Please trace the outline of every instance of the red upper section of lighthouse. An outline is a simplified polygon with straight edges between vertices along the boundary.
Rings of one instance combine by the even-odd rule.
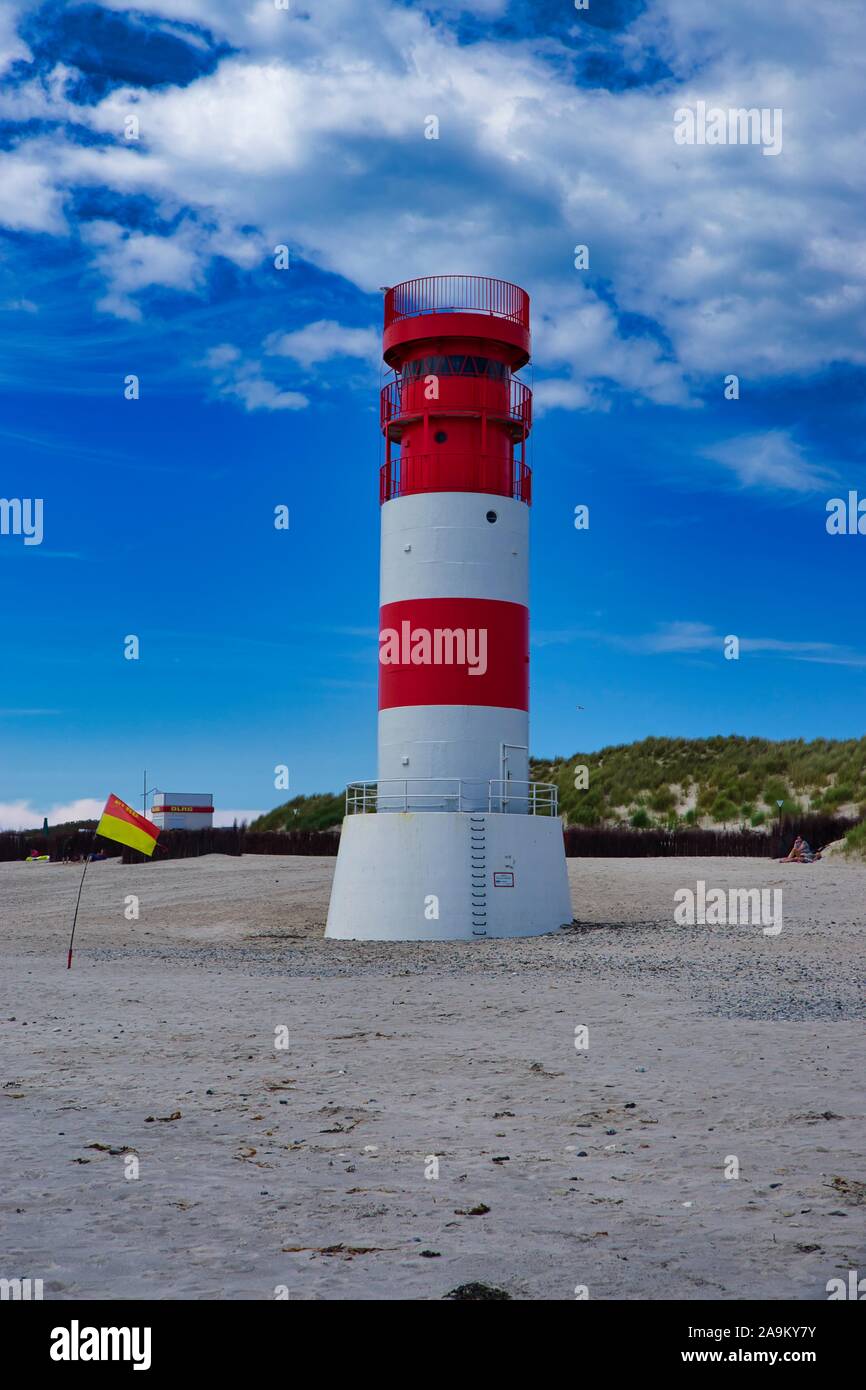
[[[429,491],[464,491],[489,493],[530,501],[531,476],[525,461],[525,442],[531,427],[531,390],[512,374],[530,359],[529,295],[511,282],[471,276],[434,276],[405,282],[386,291],[383,354],[395,373],[382,390],[381,421],[388,455],[381,471],[381,500]],[[392,454],[392,444],[400,444],[400,455]]]
[[[450,275],[424,277],[402,283],[387,290],[385,297],[383,356],[391,367],[398,367],[407,346],[420,337],[484,337],[510,347],[511,367],[516,370],[525,365],[531,355],[528,293],[510,282],[476,276]],[[414,321],[420,318],[426,320],[422,325]]]

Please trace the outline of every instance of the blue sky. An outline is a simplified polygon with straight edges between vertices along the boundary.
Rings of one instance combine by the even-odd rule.
[[[0,534],[0,826],[92,810],[111,791],[135,798],[145,765],[159,788],[212,791],[223,815],[256,812],[286,799],[274,786],[274,765],[290,767],[290,794],[332,789],[375,772],[380,286],[422,274],[459,271],[511,278],[531,292],[534,318],[532,746],[539,757],[654,735],[862,736],[866,536],[828,536],[826,502],[866,485],[863,445],[866,305],[861,74],[866,17],[849,3],[782,0],[761,14],[750,0],[593,0],[589,12],[520,0],[418,5],[377,0],[276,8],[272,0],[145,0],[131,12],[118,3],[39,5],[11,0],[0,17],[0,496],[44,499],[43,544]],[[784,147],[771,158],[758,146],[677,146],[673,113],[697,102],[782,110]],[[292,269],[275,270],[273,248],[291,247]],[[725,635],[740,637],[740,660],[723,659]],[[140,660],[124,660],[124,637],[140,637]],[[276,505],[290,507],[290,530],[273,529]],[[590,506],[589,530],[573,528],[576,504]],[[589,245],[589,269],[574,269],[575,245]],[[739,400],[724,399],[727,374],[740,376]],[[140,399],[123,399],[127,375],[139,376]],[[439,118],[439,140],[424,139],[429,115]]]

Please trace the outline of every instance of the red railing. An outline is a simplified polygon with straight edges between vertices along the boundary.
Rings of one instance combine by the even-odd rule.
[[[401,469],[401,458],[396,457],[382,464],[380,470],[380,503],[402,496],[433,491],[489,492],[498,495],[506,495],[530,505],[532,476],[530,466],[516,458],[511,461],[511,491],[507,491],[499,484],[509,460],[496,457],[473,454],[469,455],[415,455],[406,460],[407,468]],[[456,463],[459,467],[459,476],[456,480],[449,470]],[[450,477],[443,472],[447,467]]]
[[[433,402],[427,397],[424,378],[404,382],[398,374],[382,388],[380,398],[380,424],[384,433],[390,424],[402,419],[417,418],[426,413],[458,416],[486,414],[489,419],[506,419],[519,426],[522,434],[527,436],[532,426],[532,390],[516,377],[510,377],[507,383],[480,377],[443,377],[439,379],[439,388],[443,394]]]
[[[384,303],[385,315],[385,329],[398,320],[425,314],[455,312],[477,312],[507,319],[528,330],[530,302],[527,292],[513,283],[488,277],[461,275],[426,276],[404,282],[387,290]]]

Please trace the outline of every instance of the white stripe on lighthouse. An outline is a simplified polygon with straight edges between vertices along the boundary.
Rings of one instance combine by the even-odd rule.
[[[529,509],[524,502],[491,494],[436,492],[395,498],[381,506],[380,606],[413,598],[474,597],[499,600],[528,606],[528,565]],[[487,513],[496,513],[496,522],[488,522]]]

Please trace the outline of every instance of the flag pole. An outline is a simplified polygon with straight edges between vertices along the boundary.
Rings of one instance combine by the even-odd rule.
[[[68,950],[67,963],[67,969],[71,969],[73,949],[73,942],[75,930],[84,880],[91,855],[95,846],[96,832],[94,829],[91,845],[85,855],[85,860],[84,869],[80,880]]]
[[[108,798],[101,816],[94,830],[92,844],[86,855],[84,868],[80,882],[67,955],[67,969],[71,968],[73,949],[73,941],[85,875],[97,837],[102,837],[139,850],[145,854],[152,854],[160,833],[159,829],[112,793]]]

